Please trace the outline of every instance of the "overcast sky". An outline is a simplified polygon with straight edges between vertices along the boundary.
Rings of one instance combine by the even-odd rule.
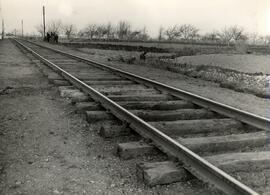
[[[0,17],[4,17],[7,32],[16,29],[20,29],[21,20],[24,19],[24,31],[27,33],[35,32],[35,25],[42,23],[42,6],[45,5],[46,9],[46,20],[49,21],[53,19],[60,19],[65,23],[74,23],[79,29],[84,27],[90,23],[104,23],[111,22],[116,24],[119,20],[128,20],[132,25],[133,29],[141,28],[146,26],[149,33],[153,36],[157,35],[159,26],[167,27],[171,25],[188,23],[196,25],[200,29],[202,33],[214,30],[218,30],[224,27],[237,24],[243,27],[250,32],[256,32],[264,35],[270,32],[270,0],[0,0],[1,6],[1,10]]]

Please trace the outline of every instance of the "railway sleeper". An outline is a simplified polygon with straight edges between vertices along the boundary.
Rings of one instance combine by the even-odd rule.
[[[75,69],[73,69],[63,68],[66,70],[69,72],[70,72],[75,76],[81,76],[79,75],[86,76],[94,76],[107,77],[109,76],[120,77],[118,76],[108,72],[98,71],[94,71],[90,69],[91,70],[84,69],[86,70],[77,69],[79,70]]]
[[[87,68],[91,69],[91,67],[87,66],[83,63],[76,61],[61,61],[63,60],[60,61],[56,60],[52,60],[52,62],[57,64],[61,66],[68,66],[81,67],[79,66],[85,67],[89,67]]]
[[[138,142],[133,142],[121,143],[117,144],[115,150],[116,155],[118,155],[121,159],[126,160],[127,160],[139,157],[139,156],[148,155],[157,155],[160,151],[154,146],[146,143],[142,141],[136,141]]]
[[[81,69],[78,70],[76,69],[62,68],[66,71],[70,73],[75,76],[82,76],[97,77],[101,77],[116,76],[114,75],[109,73],[99,72],[94,72],[90,70],[84,69],[81,70]]]
[[[56,80],[65,80],[62,76],[54,72],[55,73],[49,73],[48,76],[49,81]]]
[[[84,112],[86,113],[86,120],[90,123],[91,123],[102,120],[111,120],[116,119],[115,116],[108,112],[103,110],[104,111],[98,110],[94,110],[92,111],[88,111]]]
[[[138,84],[137,84],[133,83],[135,84],[123,85],[119,84],[115,85],[106,85],[102,86],[98,85],[91,85],[91,87],[92,87],[99,91],[108,91],[125,90],[131,89],[134,90],[138,90],[149,89],[148,87]]]
[[[89,66],[85,67],[84,66],[82,67],[74,65],[68,65],[70,66],[65,66],[64,68],[67,72],[78,73],[83,73],[94,74],[92,73],[99,74],[104,74],[109,75],[109,74],[111,75],[112,73],[106,73],[101,71],[95,72],[94,70],[96,69],[93,69],[90,67]]]
[[[184,120],[173,121],[155,122],[148,122],[152,125],[160,130],[166,134],[170,135],[181,136],[193,134],[217,132],[235,131],[237,129],[241,129],[245,127],[240,121],[237,121],[233,119],[227,118],[223,119],[206,119]]]
[[[124,80],[123,78],[115,76],[104,76],[88,75],[78,75],[74,74],[74,76],[80,80],[92,82],[90,81],[113,81],[111,80],[116,81],[120,81]]]
[[[91,86],[94,85],[105,85],[103,86],[110,85],[123,85],[136,84],[132,81],[128,80],[114,80],[98,81],[94,81],[88,80],[83,82]]]
[[[74,67],[78,66],[79,68],[79,66],[88,67],[85,65],[86,64],[78,61],[61,61],[63,60],[60,61],[56,60],[52,60],[53,62],[61,65],[70,66],[76,66]],[[92,67],[87,66],[90,68]]]
[[[119,104],[127,109],[146,109],[150,110],[151,109],[158,109],[162,111],[167,110],[171,110],[175,108],[177,109],[193,108],[193,104],[180,100],[176,101],[172,101],[154,102],[149,101],[143,102],[128,102],[130,103],[124,102],[118,102]],[[75,105],[78,113],[82,113],[88,110],[99,110],[102,108],[103,108],[99,103],[95,102],[77,102]]]
[[[83,95],[85,94],[80,91],[81,90],[75,89],[63,89],[58,92],[60,92],[60,96],[66,98],[70,98],[74,97],[74,94],[77,95],[81,93],[83,93],[80,95],[84,94]]]
[[[78,102],[93,101],[89,96],[82,92],[78,89],[71,85],[66,85],[58,87],[59,92],[61,97],[68,98],[72,99],[71,100],[71,103],[75,103],[74,104]]]
[[[180,164],[176,162],[170,161],[164,161],[160,162],[140,162],[136,164],[136,174],[138,179],[142,181],[146,184],[150,186],[162,185],[167,184],[171,184],[171,183],[187,181],[194,178],[186,169],[182,167],[181,162]]]
[[[101,137],[106,138],[111,138],[116,137],[129,135],[134,132],[130,129],[130,128],[123,124],[121,125],[104,125],[100,128],[98,132]]]
[[[52,69],[44,67],[41,67],[40,70],[43,75],[47,77],[50,76],[48,75],[54,72]]]
[[[248,148],[261,147],[269,143],[269,133],[262,131],[260,132],[248,133],[240,134],[236,134],[221,136],[208,137],[188,138],[178,138],[177,141],[184,145],[188,148],[196,153],[200,154],[211,153],[216,153],[248,149]]]
[[[86,66],[82,65],[74,65],[76,64],[72,65],[58,64],[57,65],[63,69],[67,70],[66,71],[75,73],[76,72],[80,73],[85,72],[92,72],[90,73],[95,72],[102,73],[102,71],[98,71],[95,69],[85,65]]]
[[[59,94],[61,90],[72,89],[78,89],[76,88],[72,85],[68,85],[66,86],[59,86],[58,88],[59,92]]]
[[[191,109],[196,108],[198,107],[189,102],[182,100],[171,100],[167,101],[165,100],[161,101],[158,100],[154,101],[120,101],[117,103],[127,109],[140,110],[161,110],[159,111],[166,110],[185,109]]]
[[[72,94],[70,98],[72,104],[76,104],[78,102],[82,102],[91,101],[91,102],[95,100],[92,99],[87,95],[82,92],[76,92]]]
[[[176,110],[167,110],[163,111],[159,110],[130,110],[132,113],[145,120],[146,121],[168,121],[183,120],[202,119],[221,118],[223,117],[215,113],[205,109],[178,109]]]
[[[47,55],[46,54],[44,55],[43,56],[48,59],[54,63],[75,63],[79,62],[71,59],[63,58],[63,56],[61,54],[57,55],[53,54],[53,57],[51,54]]]
[[[85,113],[87,111],[98,111],[104,109],[101,105],[100,103],[96,102],[77,102],[75,105],[76,109],[76,113]]]
[[[165,94],[149,94],[143,95],[145,94],[142,94],[138,95],[108,95],[107,97],[114,101],[118,101],[116,102],[123,101],[156,101],[154,100],[158,101],[171,100],[175,100],[175,98],[173,96]]]
[[[122,89],[106,90],[99,90],[99,92],[103,93],[105,95],[125,95],[129,94],[129,95],[133,94],[135,95],[142,94],[146,95],[147,93],[147,95],[154,94],[160,94],[160,92],[156,90],[151,88],[141,89],[142,90],[138,89],[134,89],[130,88],[132,89]]]
[[[66,80],[53,80],[51,81],[54,85],[59,86],[66,86],[70,85],[70,82]]]
[[[204,158],[211,163],[218,166],[221,169],[227,172],[231,173],[239,171],[247,172],[254,171],[262,171],[268,169],[270,169],[270,151],[261,151],[257,152],[243,152],[220,154],[219,155],[205,156]]]
[[[60,96],[66,98],[70,98],[72,103],[80,102],[89,101],[91,100],[88,95],[87,95],[79,90],[80,89],[76,89],[71,86],[70,87],[64,86],[65,87],[60,87],[59,90]]]

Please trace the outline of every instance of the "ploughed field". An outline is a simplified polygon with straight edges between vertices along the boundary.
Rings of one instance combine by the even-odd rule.
[[[189,64],[195,66],[202,65],[215,66],[226,69],[230,69],[246,73],[257,73],[270,74],[270,55],[266,55],[244,54],[210,54],[208,55],[184,56],[178,57],[173,60],[176,63],[185,64],[183,63]]]

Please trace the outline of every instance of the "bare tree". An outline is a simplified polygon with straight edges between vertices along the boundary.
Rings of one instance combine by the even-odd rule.
[[[58,34],[60,33],[62,27],[62,23],[61,20],[52,20],[48,23],[47,28],[49,33],[50,32]]]
[[[131,26],[129,22],[125,21],[120,21],[117,26],[117,35],[119,39],[126,39],[128,36],[131,30]]]
[[[88,38],[93,39],[93,38],[97,33],[97,25],[93,24],[89,24],[84,31],[84,33]]]
[[[134,40],[145,41],[149,39],[149,35],[148,35],[146,27],[144,27],[140,30],[130,31],[130,33],[129,33],[127,38],[130,40]]]
[[[145,41],[149,39],[149,37],[146,26],[144,27],[143,28],[140,32],[139,35],[138,39],[139,37],[139,40]]]
[[[175,25],[171,27],[170,27],[165,31],[165,35],[167,35],[168,39],[168,40],[172,40],[180,38],[186,40],[192,40],[199,35],[198,34],[199,29],[192,25],[188,24],[184,24],[182,25]]]
[[[176,39],[181,36],[181,32],[179,31],[179,27],[178,25],[174,25],[174,26],[168,28],[165,32],[165,34],[168,38],[168,40],[171,40],[169,41]]]
[[[270,36],[268,35],[266,36],[260,36],[260,40],[261,44],[265,45],[269,45],[270,43]]]
[[[201,39],[205,41],[215,41],[217,37],[217,34],[209,33],[205,33],[207,34],[202,35]]]
[[[127,39],[130,40],[139,40],[139,34],[142,32],[140,30],[136,30],[131,32],[128,34],[128,35]]]
[[[236,25],[229,28],[229,31],[230,29],[232,35],[232,39],[235,41],[242,40],[246,39],[246,35],[244,35],[244,31],[243,27],[240,27]]]
[[[248,35],[248,37],[249,43],[255,45],[259,43],[259,37],[257,33],[252,33]]]
[[[232,42],[233,37],[232,32],[229,30],[231,29],[229,29],[225,27],[225,28],[222,29],[218,34],[219,37],[223,43],[226,43],[229,47],[231,40]]]
[[[198,37],[198,33],[199,29],[194,26],[190,24],[184,24],[180,26],[178,30],[182,39],[187,40],[193,40],[197,35]]]
[[[106,37],[104,36],[107,35],[107,27],[104,25],[98,25],[96,29],[96,34],[99,39]]]
[[[85,29],[82,29],[78,31],[77,36],[82,38],[83,37],[85,36]]]
[[[207,33],[201,37],[202,40],[214,42],[220,41],[219,34],[219,32],[215,31],[211,31],[213,32]]]
[[[230,26],[232,27],[226,28],[226,27],[222,29],[219,33],[219,36],[222,41],[228,45],[230,45],[231,42],[236,42],[240,40],[245,40],[243,41],[247,40],[247,36],[244,34],[244,30],[243,28],[236,25],[234,26]]]
[[[62,26],[62,28],[64,33],[67,37],[67,39],[70,39],[71,36],[75,35],[77,31],[75,26],[72,24],[66,24]]]
[[[36,24],[35,28],[38,33],[43,37],[44,37],[44,32],[43,25],[41,24],[37,25]]]
[[[115,34],[115,28],[110,22],[106,25],[105,29],[106,28],[107,35],[107,39],[111,39],[114,38]]]

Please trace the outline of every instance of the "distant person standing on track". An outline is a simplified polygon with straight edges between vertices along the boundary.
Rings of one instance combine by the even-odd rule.
[[[51,38],[51,42],[56,43],[58,43],[58,34],[54,32],[51,32],[51,36],[50,34]]]
[[[47,32],[46,38],[47,42],[49,42],[51,37],[49,33]]]
[[[58,34],[56,32],[54,38],[55,43],[58,43]]]

